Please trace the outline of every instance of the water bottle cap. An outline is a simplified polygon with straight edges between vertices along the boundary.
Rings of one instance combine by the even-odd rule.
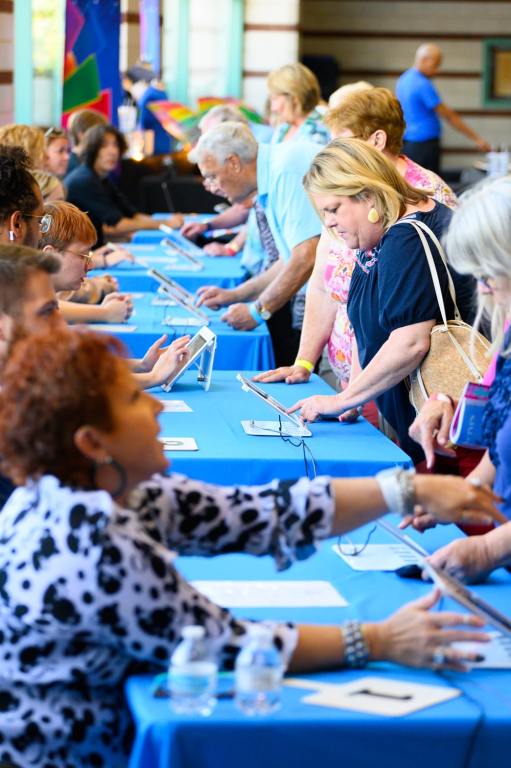
[[[205,631],[204,627],[197,625],[191,625],[189,626],[185,626],[182,630],[182,634],[183,638],[188,639],[199,639],[205,637]]]

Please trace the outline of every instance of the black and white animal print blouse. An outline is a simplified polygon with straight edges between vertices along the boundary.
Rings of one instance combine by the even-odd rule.
[[[248,626],[198,592],[181,577],[173,565],[173,552],[203,556],[231,552],[273,555],[280,569],[313,553],[316,540],[330,535],[333,509],[329,478],[272,483],[255,487],[220,487],[174,475],[156,478],[134,491],[128,508],[121,508],[103,491],[78,491],[63,487],[55,477],[47,476],[32,485],[15,491],[0,514],[0,763],[22,767],[55,768],[82,766],[125,766],[130,743],[128,718],[121,686],[137,661],[147,671],[164,669],[186,623],[203,625],[223,667],[231,667]],[[288,661],[296,642],[296,630],[291,624],[271,623],[275,641]]]

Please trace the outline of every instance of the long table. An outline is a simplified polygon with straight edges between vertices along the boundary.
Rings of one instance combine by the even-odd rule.
[[[285,441],[278,436],[251,436],[242,431],[241,420],[277,420],[278,414],[250,392],[244,392],[236,378],[236,371],[214,371],[210,391],[206,393],[196,379],[196,372],[189,370],[174,386],[169,394],[157,389],[151,391],[160,399],[181,399],[192,408],[192,412],[160,414],[163,436],[195,437],[199,451],[175,451],[168,454],[175,470],[196,478],[223,484],[267,482],[275,477],[290,479],[305,474],[303,448],[295,441]],[[409,457],[364,419],[355,424],[342,424],[337,421],[322,421],[311,425],[313,437],[303,440],[313,454],[318,474],[345,476],[371,475],[384,468],[398,465],[411,466]],[[282,383],[261,386],[286,406],[291,406],[296,400],[315,394],[332,394],[333,390],[317,376],[313,376],[309,383],[290,386]],[[309,469],[312,470],[312,459],[308,456]]]
[[[198,328],[184,325],[164,325],[165,317],[186,317],[186,312],[177,306],[154,306],[155,294],[140,294],[134,297],[134,314],[127,323],[119,325],[91,325],[92,329],[102,330],[112,333],[120,338],[134,357],[141,357],[152,343],[164,333],[168,333],[170,339],[187,334],[193,335]],[[210,327],[218,336],[217,352],[215,358],[215,369],[231,369],[235,367],[251,370],[262,370],[273,367],[274,361],[271,339],[265,323],[250,331],[237,331],[219,320],[224,311],[215,312],[205,309],[206,313],[211,320]]]
[[[223,288],[234,288],[246,278],[246,273],[241,264],[241,256],[237,255],[233,257],[212,257],[205,254],[200,259],[203,265],[203,269],[199,271],[186,271],[176,268],[176,264],[184,263],[171,248],[165,246],[160,242],[165,235],[157,232],[158,237],[151,243],[128,243],[122,244],[139,260],[143,260],[150,268],[154,268],[177,281],[190,292],[196,292],[201,285],[216,285]],[[121,291],[154,291],[158,286],[157,281],[149,275],[146,267],[139,262],[132,263],[126,260],[113,268],[108,268],[108,273],[117,278]],[[92,270],[90,276],[101,276],[103,270]]]
[[[511,752],[511,671],[475,670],[467,674],[414,670],[392,664],[372,663],[364,670],[345,670],[304,676],[305,680],[345,683],[368,676],[459,688],[462,696],[403,717],[387,717],[304,704],[301,700],[311,690],[284,686],[281,711],[261,719],[245,717],[236,709],[232,700],[220,701],[210,718],[179,716],[172,713],[167,700],[152,698],[150,676],[140,676],[129,679],[126,686],[127,701],[135,722],[136,736],[129,766],[133,768],[230,768],[280,768],[284,765],[359,768],[432,768],[484,768],[508,765]],[[391,573],[364,573],[352,571],[332,549],[332,540],[323,543],[319,553],[279,575],[280,580],[326,579],[347,599],[348,606],[341,608],[241,608],[233,611],[239,616],[311,623],[338,624],[349,618],[376,620],[384,618],[404,603],[427,593],[431,587],[419,581],[403,580]],[[177,566],[188,579],[275,579],[274,565],[268,558],[252,558],[246,555],[228,555],[210,559],[178,557]],[[509,614],[511,575],[500,569],[492,577],[490,583],[475,588],[485,598]],[[432,551],[453,537],[455,529],[451,526],[427,532],[420,540],[428,551]],[[351,535],[358,542],[364,542],[369,530],[368,525]],[[377,530],[371,541],[389,541],[386,534]],[[444,599],[441,609],[460,610],[453,602]]]

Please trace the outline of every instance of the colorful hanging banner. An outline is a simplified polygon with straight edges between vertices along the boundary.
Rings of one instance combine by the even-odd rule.
[[[122,90],[120,81],[119,60],[120,0],[111,0],[100,2],[96,0],[66,0],[65,48],[63,90],[62,125],[66,126],[70,116],[75,111],[86,108],[94,109],[105,115],[110,122],[117,124],[117,109],[122,99]]]
[[[262,123],[263,119],[255,110],[237,99],[226,97],[202,97],[197,100],[198,111],[194,112],[187,106],[179,102],[163,101],[156,101],[148,104],[148,106],[163,127],[172,137],[185,144],[192,144],[197,140],[199,135],[198,124],[201,118],[212,108],[219,105],[230,104],[237,107],[247,118],[252,123]]]

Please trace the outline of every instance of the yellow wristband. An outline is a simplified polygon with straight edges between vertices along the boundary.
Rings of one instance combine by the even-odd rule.
[[[315,365],[311,363],[311,362],[304,359],[296,359],[294,364],[300,366],[304,368],[311,374],[314,370]]]

